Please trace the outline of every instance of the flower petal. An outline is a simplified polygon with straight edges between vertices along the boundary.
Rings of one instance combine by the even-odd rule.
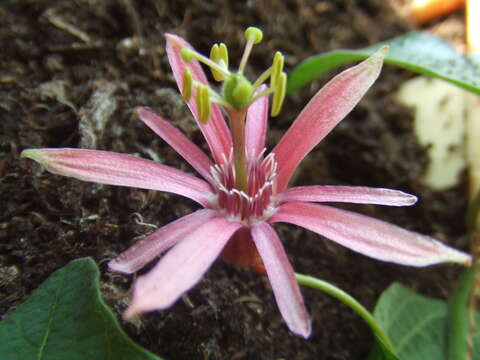
[[[63,148],[55,149],[29,149],[22,152],[21,156],[32,159],[43,165],[48,170],[53,173],[76,178],[82,180],[105,184],[125,186],[169,192],[188,197],[204,206],[208,206],[213,196],[210,185],[204,181],[179,170],[144,159],[129,155],[103,151]]]
[[[311,331],[311,322],[305,307],[298,283],[295,278],[293,269],[288,259],[282,244],[275,231],[269,224],[264,222],[256,224],[252,228],[252,236],[258,251],[262,259],[280,311],[290,330],[296,334],[306,338],[310,337]]]
[[[191,98],[187,104],[191,111],[211,150],[216,163],[223,163],[223,155],[228,156],[232,148],[232,141],[231,134],[226,124],[222,114],[220,108],[217,104],[212,103],[212,110],[208,122],[204,124],[200,122],[195,99],[196,89],[193,89]],[[190,44],[180,37],[173,34],[166,34],[167,44],[167,53],[170,65],[180,91],[183,89],[183,74],[186,67],[190,68],[194,80],[209,86],[207,79],[198,61],[194,60],[188,63],[184,61],[180,53],[182,48],[193,48]]]
[[[302,186],[290,188],[283,193],[281,199],[282,202],[290,202],[294,201],[305,202],[342,202],[362,204],[372,204],[394,206],[409,206],[415,204],[417,200],[416,196],[400,191],[391,189],[366,187],[344,186]]]
[[[221,217],[216,217],[203,224],[191,233],[168,252],[149,273],[139,278],[135,283],[132,303],[125,313],[125,317],[128,318],[139,313],[156,309],[163,309],[172,305],[183,293],[187,291],[197,283],[218,256],[225,245],[234,233],[244,225],[237,222],[233,222]]]
[[[270,218],[268,222],[285,222],[294,224],[315,232],[357,252],[381,260],[400,264],[420,267],[445,262],[455,262],[467,265],[471,263],[471,256],[449,247],[434,239],[370,217],[331,207],[317,204],[292,202],[280,205],[278,212]]]
[[[265,143],[268,120],[268,106],[269,108],[268,96],[263,96],[248,107],[245,132],[245,136],[247,155],[250,162],[256,160],[265,147]],[[256,94],[259,94],[267,89],[267,85],[262,85],[257,89]]]
[[[137,271],[159,255],[173,246],[194,231],[201,225],[205,223],[215,216],[215,211],[207,209],[202,209],[190,214],[182,217],[162,227],[143,239],[139,241],[108,263],[110,270],[129,274]]]
[[[385,50],[381,50],[376,53],[361,63],[340,73],[327,83],[310,101],[280,141],[273,150],[278,164],[278,179],[277,192],[283,191],[287,185],[293,173],[303,158],[352,110],[377,78],[382,66]]]
[[[195,144],[189,139],[178,129],[167,121],[162,118],[145,107],[138,108],[138,113],[141,120],[176,151],[201,175],[208,181],[211,183],[213,181],[210,172],[210,168],[213,164],[205,153]]]

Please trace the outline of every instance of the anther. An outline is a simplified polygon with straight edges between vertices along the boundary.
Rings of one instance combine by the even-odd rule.
[[[277,51],[274,56],[272,67],[272,73],[270,79],[270,86],[271,88],[275,88],[278,78],[282,72],[283,70],[284,62],[284,58],[282,54],[278,51]]]
[[[183,74],[183,79],[182,96],[185,102],[188,102],[190,99],[192,94],[193,82],[192,74],[190,68],[186,67]]]
[[[219,44],[214,44],[211,49],[210,54],[210,59],[216,63],[224,69],[228,69],[229,62],[228,55],[228,51],[226,46],[223,42]],[[220,72],[212,67],[211,69],[212,75],[216,81],[223,81],[227,78],[224,73]]]
[[[277,78],[275,82],[276,82],[273,95],[273,98],[271,110],[271,116],[274,117],[278,115],[282,107],[284,101],[286,90],[286,88],[287,76],[285,72],[282,72]]]
[[[195,89],[197,89],[196,98],[196,102],[199,119],[201,123],[206,124],[208,121],[211,111],[211,103],[209,97],[209,90],[205,85],[200,85]]]

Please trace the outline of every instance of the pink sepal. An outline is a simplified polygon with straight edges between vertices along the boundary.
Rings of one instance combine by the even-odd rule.
[[[370,204],[394,206],[409,206],[415,204],[417,200],[416,196],[400,191],[396,190],[381,188],[362,187],[358,186],[340,186],[319,185],[315,186],[300,186],[287,189],[281,196],[281,202],[288,202],[296,201],[305,202],[344,202],[362,204]]]
[[[210,186],[207,182],[174,168],[159,164],[155,162],[129,155],[111,152],[93,150],[62,148],[49,149],[30,149],[22,151],[22,156],[30,158],[38,162],[51,172],[60,175],[73,177],[81,180],[105,184],[124,186],[170,192],[187,197],[205,206],[209,205],[214,196]]]
[[[203,178],[212,183],[212,178],[210,173],[210,169],[213,164],[206,154],[177,128],[147,108],[142,107],[138,109],[138,113],[141,120],[152,130],[166,142],[190,164]]]
[[[227,242],[235,232],[243,226],[239,223],[230,221],[222,217],[216,217],[201,225],[197,230],[192,232],[169,251],[165,255],[151,271],[137,280],[135,284],[132,303],[125,313],[126,318],[142,312],[158,309],[165,309],[171,305],[184,293],[196,284],[218,256]]]
[[[279,193],[285,189],[293,173],[303,158],[351,111],[378,77],[383,63],[384,51],[380,50],[376,53],[361,63],[344,71],[333,78],[312,98],[280,141],[272,151],[279,165],[277,189]]]
[[[471,261],[471,256],[445,245],[434,239],[367,216],[327,206],[308,203],[291,202],[280,205],[279,210],[269,219],[269,223],[282,222],[294,224],[315,232],[350,249],[370,257],[381,260],[406,265],[421,267],[446,262],[454,262],[469,265]]]
[[[254,242],[263,262],[280,311],[287,325],[292,332],[305,338],[309,337],[311,333],[311,322],[305,307],[303,299],[291,265],[280,240],[274,229],[268,223],[262,222],[253,226],[251,231]]]
[[[139,270],[149,262],[196,230],[201,225],[213,218],[216,214],[214,210],[202,209],[190,214],[182,217],[162,227],[143,239],[137,242],[128,249],[119,255],[114,259],[108,263],[109,268],[113,271],[130,274]]]

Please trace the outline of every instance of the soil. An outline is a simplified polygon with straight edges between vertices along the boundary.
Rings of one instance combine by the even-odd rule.
[[[382,0],[355,1],[271,0],[228,1],[96,0],[58,1],[48,0],[4,1],[0,4],[0,200],[0,314],[9,315],[54,271],[77,257],[92,256],[101,267],[103,295],[118,314],[127,307],[132,277],[109,273],[105,263],[149,231],[197,209],[193,201],[157,192],[92,184],[50,174],[31,161],[18,158],[22,149],[45,147],[86,147],[134,154],[193,172],[171,149],[140,122],[134,111],[137,106],[146,105],[170,120],[198,144],[205,145],[178,93],[166,59],[163,32],[180,34],[205,54],[213,42],[227,42],[232,59],[239,59],[243,46],[243,30],[251,24],[263,28],[265,41],[254,49],[247,75],[258,75],[270,65],[274,49],[285,53],[287,71],[310,55],[339,48],[358,48],[405,33],[411,28]],[[167,359],[365,359],[374,341],[369,330],[358,316],[330,296],[307,288],[301,289],[313,320],[313,336],[307,340],[291,335],[283,322],[266,279],[256,273],[217,261],[200,283],[168,311],[148,313],[136,321],[122,324],[129,335],[145,347]],[[348,208],[439,238],[458,248],[466,248],[464,217],[466,206],[465,181],[449,191],[433,191],[420,182],[427,162],[425,151],[413,137],[411,112],[396,103],[393,96],[400,82],[412,76],[409,72],[386,66],[380,79],[350,115],[309,155],[294,180],[298,184],[346,184],[395,188],[416,194],[422,199],[412,208],[392,208],[376,206],[352,206]],[[382,263],[354,253],[297,226],[277,226],[296,271],[330,281],[354,296],[371,310],[382,291],[395,280],[426,294],[446,298],[459,268],[449,265],[417,269]],[[281,115],[270,122],[269,146],[275,143],[314,93],[327,80],[326,76],[288,98]]]

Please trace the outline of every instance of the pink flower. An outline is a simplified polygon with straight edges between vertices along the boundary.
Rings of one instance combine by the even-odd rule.
[[[268,112],[268,96],[262,96],[237,110],[227,109],[232,126],[232,115],[246,111],[242,149],[245,159],[245,182],[239,186],[235,137],[227,125],[218,104],[209,102],[207,107],[199,110],[198,87],[189,88],[185,81],[209,85],[197,60],[186,63],[180,51],[191,46],[177,35],[167,35],[167,54],[178,85],[182,92],[194,90],[188,104],[211,150],[212,159],[175,127],[146,108],[140,108],[138,112],[141,120],[180,154],[204,179],[199,178],[162,164],[128,155],[102,151],[75,149],[28,149],[21,154],[42,164],[51,172],[93,182],[165,191],[185,196],[199,203],[203,208],[164,226],[134,245],[108,264],[112,270],[129,274],[135,272],[161,254],[165,253],[154,269],[136,280],[132,303],[126,313],[127,317],[142,312],[169,307],[184,293],[196,284],[219,255],[228,262],[265,271],[270,281],[280,312],[291,331],[306,338],[311,334],[311,324],[293,270],[278,236],[271,224],[278,222],[295,224],[315,232],[355,251],[379,260],[414,266],[424,266],[444,262],[470,263],[470,256],[447,246],[436,240],[366,216],[320,204],[326,202],[341,202],[398,206],[407,206],[416,203],[415,196],[391,189],[341,186],[313,186],[287,187],[291,177],[301,161],[355,106],[379,75],[383,60],[383,51],[378,52],[363,62],[339,74],[316,94],[273,150],[265,156],[264,151]],[[256,87],[256,95],[267,91],[267,86]],[[208,122],[198,114],[206,109]]]

